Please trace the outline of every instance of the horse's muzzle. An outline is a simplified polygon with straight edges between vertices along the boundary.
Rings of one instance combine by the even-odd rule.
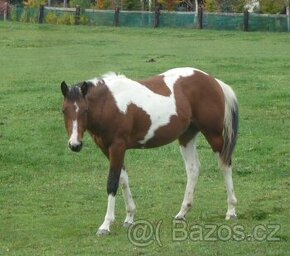
[[[69,143],[69,147],[72,151],[77,152],[79,152],[82,148],[83,144],[81,141],[80,144],[73,144]]]

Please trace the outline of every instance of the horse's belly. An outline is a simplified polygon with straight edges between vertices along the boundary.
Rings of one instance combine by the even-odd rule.
[[[186,131],[189,125],[189,120],[182,120],[176,116],[172,116],[169,123],[165,125],[159,127],[155,127],[154,131],[152,134],[149,128],[146,134],[142,140],[137,141],[135,148],[150,148],[162,146],[170,143],[176,140],[181,135]]]

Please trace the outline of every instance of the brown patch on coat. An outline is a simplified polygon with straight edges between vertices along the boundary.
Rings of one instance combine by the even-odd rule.
[[[167,85],[165,83],[163,79],[164,79],[164,76],[162,75],[158,76],[156,76],[143,80],[138,80],[137,82],[145,86],[152,91],[157,94],[159,94],[163,96],[170,96],[171,94],[171,92]]]
[[[217,81],[211,76],[198,71],[195,71],[193,75],[189,77],[185,77],[177,81],[175,87],[175,92],[177,104],[182,106],[181,102],[185,97],[190,104],[191,114],[191,121],[195,128],[202,132],[211,146],[214,152],[221,152],[223,145],[224,114],[225,104],[223,90]]]

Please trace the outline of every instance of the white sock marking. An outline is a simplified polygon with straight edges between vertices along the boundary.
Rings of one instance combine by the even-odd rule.
[[[108,197],[108,201],[107,210],[103,224],[100,226],[99,230],[103,230],[110,231],[110,225],[114,222],[115,218],[115,196],[114,196],[110,194]]]
[[[129,185],[128,175],[126,171],[127,170],[122,169],[121,172],[120,179],[120,183],[122,190],[125,203],[126,209],[127,214],[124,223],[127,223],[132,224],[134,221],[134,217],[136,209],[135,203],[134,203]]]
[[[186,147],[181,146],[180,149],[184,160],[187,176],[187,183],[185,192],[184,197],[181,208],[179,212],[176,216],[175,218],[178,219],[183,219],[191,207],[193,202],[194,193],[195,187],[196,186],[199,174],[199,167],[200,165],[197,152],[195,142],[196,144],[196,140],[194,137],[186,146]]]
[[[223,168],[223,173],[227,191],[227,195],[228,209],[226,215],[226,219],[234,218],[237,216],[236,213],[235,207],[237,203],[237,200],[235,195],[233,182],[232,175],[232,168],[230,167],[225,166],[221,164],[222,170]]]

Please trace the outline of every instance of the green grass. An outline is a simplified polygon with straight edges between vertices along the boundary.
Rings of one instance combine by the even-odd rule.
[[[290,53],[289,49],[290,37],[288,33],[252,33],[192,30],[188,29],[141,29],[125,28],[37,25],[0,22],[0,235],[0,255],[217,255],[288,255],[290,250],[290,199],[289,189],[290,181]],[[105,158],[89,138],[85,136],[85,148],[78,155],[67,150],[67,138],[61,112],[62,98],[59,84],[63,80],[72,83],[98,76],[108,71],[118,71],[132,78],[143,78],[178,66],[192,66],[209,72],[232,86],[239,98],[241,115],[239,140],[234,158],[234,180],[238,201],[239,220],[232,222],[224,221],[226,209],[226,193],[222,176],[217,166],[217,159],[201,136],[199,142],[200,161],[202,165],[194,207],[187,217],[188,234],[194,235],[192,224],[217,225],[216,235],[219,227],[233,227],[240,224],[249,236],[257,226],[263,225],[265,234],[270,234],[269,224],[281,225],[281,229],[274,235],[279,241],[225,241],[193,241],[189,238],[173,242],[173,225],[172,218],[178,211],[183,198],[186,180],[177,142],[159,149],[128,151],[126,158],[132,191],[137,207],[136,220],[146,220],[156,228],[161,220],[160,235],[161,247],[156,240],[146,247],[136,246],[129,241],[126,230],[121,226],[125,216],[124,203],[120,192],[117,197],[116,220],[110,236],[98,238],[95,234],[104,217],[107,202],[106,183],[108,164]],[[209,229],[203,228],[206,236]],[[156,62],[148,62],[152,57]]]

